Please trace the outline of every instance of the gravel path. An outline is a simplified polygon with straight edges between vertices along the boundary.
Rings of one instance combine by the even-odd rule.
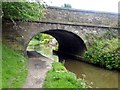
[[[28,76],[24,85],[23,88],[42,88],[43,83],[45,79],[46,74],[49,69],[51,69],[51,64],[53,61],[52,60],[45,57],[41,55],[36,52],[32,51],[31,53],[30,51],[28,56],[31,58],[29,58],[28,67]]]

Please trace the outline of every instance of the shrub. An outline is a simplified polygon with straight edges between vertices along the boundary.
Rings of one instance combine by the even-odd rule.
[[[2,6],[3,14],[4,12],[3,18],[12,19],[10,20],[14,20],[18,19],[16,20],[29,21],[34,21],[39,20],[43,17],[44,13],[43,14],[44,6],[43,4],[35,3],[31,2],[33,3],[27,2],[2,2]],[[27,0],[23,0],[25,1]]]
[[[120,51],[120,47],[118,47],[118,39],[114,38],[112,39],[98,39],[93,43],[92,47],[87,50],[84,55],[85,60],[86,60],[92,63],[97,64],[108,69],[120,69],[120,55],[119,57]]]

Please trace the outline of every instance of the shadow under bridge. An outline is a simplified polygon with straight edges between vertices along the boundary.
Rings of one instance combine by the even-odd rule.
[[[52,36],[57,40],[59,45],[58,50],[59,51],[54,51],[56,54],[60,56],[60,55],[64,56],[73,57],[81,58],[81,57],[83,54],[87,49],[85,44],[83,40],[77,35],[71,32],[64,30],[54,29],[56,30],[49,30],[41,33],[43,33],[48,34]]]

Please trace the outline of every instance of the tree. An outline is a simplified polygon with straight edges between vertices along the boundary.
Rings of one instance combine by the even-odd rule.
[[[71,4],[67,4],[65,3],[63,7],[66,8],[72,8]]]
[[[2,2],[2,6],[3,14],[4,12],[3,18],[12,19],[10,20],[15,20],[18,19],[16,20],[29,21],[35,21],[39,20],[44,16],[44,12],[43,11],[45,6],[43,6],[45,5],[37,2],[29,2],[25,0],[23,0],[27,2]]]

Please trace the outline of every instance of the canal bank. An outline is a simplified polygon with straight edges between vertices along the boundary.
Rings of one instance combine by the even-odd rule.
[[[1,44],[0,45],[2,48],[2,61],[1,59],[2,65],[2,72],[0,72],[2,75],[2,79],[0,85],[1,83],[1,87],[0,88],[21,88],[23,85],[26,79],[28,72],[26,66],[27,68],[27,62],[28,62],[27,58],[22,55],[17,51],[16,51],[12,48],[11,48],[7,45],[3,43]]]
[[[107,70],[103,68],[98,67],[94,65],[89,64],[84,62],[79,61],[74,59],[66,58],[63,57],[64,64],[67,69],[68,70],[76,74],[78,78],[84,78],[88,85],[92,86],[94,88],[98,87],[99,88],[118,88],[120,80],[119,82],[118,79],[119,81],[119,77],[118,77],[120,73],[120,72],[113,70]],[[53,60],[59,61],[60,57],[56,56],[58,55],[53,55],[53,54],[52,50],[53,51],[51,47],[48,46],[50,45],[41,45],[37,47],[36,46],[36,51],[47,57],[52,59]]]
[[[73,73],[67,70],[66,69],[62,63],[57,62],[54,60],[48,58],[40,54],[35,51],[27,51],[27,54],[29,58],[28,67],[28,75],[25,83],[23,87],[24,88],[86,88],[87,86],[83,79],[77,79],[76,75]]]

